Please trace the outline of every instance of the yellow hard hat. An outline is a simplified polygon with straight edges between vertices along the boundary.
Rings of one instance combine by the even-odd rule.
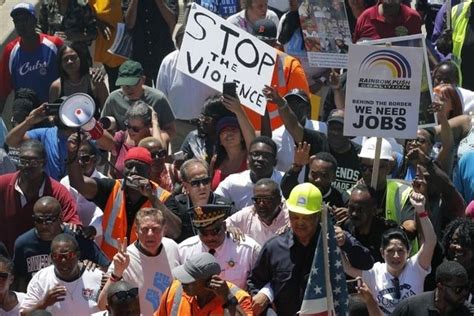
[[[320,191],[317,187],[310,183],[303,183],[295,186],[291,192],[289,197],[286,202],[289,211],[302,214],[309,215],[315,214],[321,211],[322,207],[322,195]]]

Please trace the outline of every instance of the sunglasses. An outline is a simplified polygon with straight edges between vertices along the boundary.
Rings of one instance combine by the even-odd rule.
[[[210,177],[204,177],[206,178],[192,180],[190,181],[189,182],[192,187],[198,187],[202,185],[208,185],[210,183],[211,179]]]
[[[253,202],[256,204],[265,203],[269,203],[271,202],[276,198],[272,196],[267,196],[265,197],[252,197]]]
[[[24,158],[20,157],[19,160],[19,166],[22,167],[38,167],[42,164],[44,160],[43,159],[29,158]]]
[[[222,228],[222,226],[219,226],[219,227],[212,229],[207,229],[209,230],[203,229],[198,229],[199,236],[200,235],[205,237],[208,236],[216,236],[221,232]]]
[[[5,280],[10,276],[10,273],[6,272],[0,272],[0,279]]]
[[[111,299],[115,297],[119,302],[123,302],[129,300],[127,299],[132,299],[137,297],[138,295],[138,291],[139,291],[137,287],[133,288],[129,289],[131,290],[125,291],[119,291],[115,293],[110,297]]]
[[[151,155],[153,159],[162,159],[166,157],[168,153],[166,149],[162,149],[160,150],[155,152],[151,152]]]
[[[51,258],[55,261],[60,261],[64,260],[68,261],[76,257],[76,252],[72,251],[71,251],[64,253],[60,253],[52,252],[51,254]]]
[[[93,157],[95,157],[95,155],[82,155],[78,157],[79,162],[80,162],[85,164],[90,162]]]
[[[32,217],[34,222],[37,224],[49,225],[55,222],[59,219],[59,216],[39,216],[33,215]]]
[[[138,127],[136,126],[131,126],[127,120],[126,122],[125,120],[124,125],[128,130],[131,130],[136,133],[140,132],[143,129],[147,127],[145,126]]]
[[[459,294],[464,293],[470,290],[470,289],[469,285],[459,286],[451,286],[446,284],[442,284],[446,287],[450,288],[454,293]]]

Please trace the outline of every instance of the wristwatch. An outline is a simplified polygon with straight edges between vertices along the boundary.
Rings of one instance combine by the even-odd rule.
[[[222,305],[222,306],[224,309],[230,307],[230,306],[234,306],[238,305],[238,301],[236,297],[234,296],[232,296],[228,298],[227,302]]]

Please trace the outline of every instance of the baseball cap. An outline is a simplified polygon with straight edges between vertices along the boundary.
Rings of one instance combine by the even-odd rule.
[[[309,104],[310,102],[308,97],[305,91],[301,89],[293,88],[295,89],[290,90],[284,97],[288,102],[288,97],[294,96],[298,97],[304,101]]]
[[[371,159],[375,159],[376,151],[376,145],[377,137],[371,137],[364,142],[358,157],[363,158]],[[389,160],[393,160],[392,151],[392,147],[390,143],[384,138],[382,138],[380,157],[380,159]]]
[[[341,110],[335,109],[331,111],[328,117],[327,122],[328,124],[332,122],[336,122],[342,124],[344,124],[344,112]]]
[[[131,86],[136,85],[141,77],[144,73],[143,67],[139,62],[131,60],[127,60],[119,67],[118,76],[116,82],[116,86],[125,86],[123,85]]]
[[[303,183],[294,187],[290,194],[289,198],[286,202],[289,211],[306,215],[310,215],[315,214],[321,211],[322,207],[322,195],[320,191],[317,187],[310,183]]]
[[[13,8],[10,13],[11,18],[12,17],[16,14],[22,11],[26,12],[36,17],[36,14],[34,5],[30,3],[22,2],[17,4],[13,7]]]
[[[214,256],[206,252],[195,254],[187,258],[184,264],[173,269],[172,272],[173,276],[179,281],[184,284],[188,284],[196,281],[197,280],[205,280],[209,279],[213,275],[220,274],[221,268]]]
[[[240,126],[236,117],[228,116],[222,118],[217,122],[216,131],[216,135],[219,135],[222,130],[227,127],[235,127],[240,129]]]
[[[260,19],[254,23],[253,30],[255,36],[261,40],[265,41],[266,40],[275,40],[277,35],[277,28],[274,22],[268,19]]]
[[[141,161],[142,162],[148,165],[152,165],[152,158],[150,153],[149,150],[143,147],[132,147],[126,153],[124,161],[133,160]]]

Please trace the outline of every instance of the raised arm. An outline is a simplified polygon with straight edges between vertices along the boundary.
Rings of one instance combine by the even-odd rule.
[[[433,226],[425,209],[425,198],[423,194],[415,192],[412,192],[410,196],[410,201],[414,207],[416,215],[418,219],[417,223],[420,223],[421,232],[423,239],[423,243],[418,253],[418,260],[420,265],[424,270],[428,270],[430,267],[433,254],[437,241],[437,237],[434,230]]]
[[[299,123],[297,118],[293,112],[289,107],[287,101],[282,97],[279,94],[275,87],[266,86],[262,91],[265,96],[269,102],[275,103],[278,107],[278,111],[281,118],[286,128],[296,143],[302,142],[304,134],[304,127]]]
[[[71,187],[73,187],[82,195],[87,199],[93,199],[97,194],[98,189],[97,186],[97,182],[92,178],[85,176],[82,174],[80,165],[79,165],[77,152],[81,142],[80,136],[76,133],[70,136],[68,140],[68,173]]]
[[[224,95],[222,98],[222,102],[228,110],[232,112],[236,115],[242,134],[246,144],[247,151],[249,150],[250,144],[256,136],[255,131],[246,113],[243,109],[239,99],[236,97],[229,95]]]

